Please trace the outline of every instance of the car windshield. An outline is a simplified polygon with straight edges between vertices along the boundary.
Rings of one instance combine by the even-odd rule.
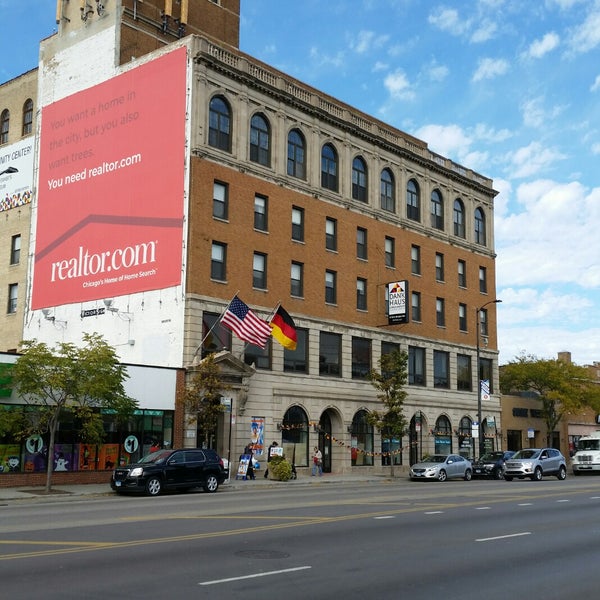
[[[577,443],[577,450],[587,450],[585,451],[596,450],[594,451],[600,450],[600,439],[589,439],[585,440],[581,438]]]
[[[484,462],[488,461],[493,462],[503,458],[503,452],[493,452],[491,453],[487,453],[482,456],[480,460]]]
[[[166,450],[159,450],[159,451],[151,453],[145,456],[139,460],[139,463],[149,463],[158,464],[162,462],[168,458],[173,452]]]
[[[525,449],[527,450],[522,450],[513,455],[512,459],[516,460],[523,459],[529,459],[538,458],[540,451],[539,449]]]
[[[436,463],[443,463],[447,459],[447,455],[433,455],[423,460],[423,462]]]

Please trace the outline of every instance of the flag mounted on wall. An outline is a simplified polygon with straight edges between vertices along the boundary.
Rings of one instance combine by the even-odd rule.
[[[270,322],[273,337],[285,348],[291,350],[295,350],[297,346],[297,334],[295,324],[290,315],[280,306],[279,307]]]
[[[221,319],[222,324],[226,326],[230,329],[242,340],[264,349],[271,334],[271,329],[268,323],[255,315],[244,302],[239,299],[236,295],[230,303]]]

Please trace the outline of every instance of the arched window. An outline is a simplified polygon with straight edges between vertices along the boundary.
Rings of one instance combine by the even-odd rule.
[[[363,410],[359,410],[354,416],[351,427],[351,462],[352,466],[373,466],[373,452],[374,448],[373,435],[373,426],[369,425],[367,418],[367,411]]]
[[[0,116],[0,144],[4,144],[8,142],[9,125],[10,117],[10,113],[8,109],[4,109]]]
[[[353,160],[352,167],[352,199],[367,203],[368,198],[367,197],[367,170],[365,162],[361,157],[357,157]]]
[[[334,147],[330,144],[325,144],[322,149],[321,158],[321,187],[338,192],[338,158]]]
[[[380,193],[381,209],[391,212],[395,212],[395,191],[394,178],[392,172],[386,168],[381,172],[380,183]]]
[[[458,432],[458,436],[459,454],[464,457],[470,460],[474,459],[474,451],[472,433],[472,422],[470,418],[464,415],[460,422]]]
[[[418,184],[414,179],[410,179],[407,184],[406,194],[407,214],[407,218],[415,221],[420,222],[420,193]]]
[[[464,206],[461,200],[458,197],[454,202],[453,216],[454,230],[454,235],[458,237],[465,238],[465,227],[464,210]]]
[[[486,245],[486,237],[485,216],[483,210],[480,208],[476,208],[474,215],[475,239],[475,243],[482,245]]]
[[[33,113],[33,102],[31,99],[27,99],[23,106],[23,118],[22,135],[24,136],[32,133]]]
[[[442,197],[440,192],[437,189],[432,192],[431,197],[431,226],[436,229],[444,231],[444,217],[443,202]]]
[[[210,100],[209,117],[209,145],[216,148],[229,152],[231,152],[231,111],[229,105],[223,97],[219,96],[215,96]]]
[[[284,454],[287,460],[303,467],[308,466],[309,462],[308,429],[308,419],[304,410],[298,406],[292,406],[286,412],[283,418],[282,425],[282,443]],[[262,461],[266,460],[265,456]]]
[[[451,425],[448,417],[444,415],[440,415],[436,421],[435,430],[435,453],[447,455],[452,453],[452,434]]]
[[[306,174],[305,164],[306,160],[305,153],[305,141],[303,136],[299,130],[294,129],[289,132],[288,137],[287,166],[287,175],[305,180]]]
[[[251,119],[250,134],[250,161],[255,162],[268,167],[270,166],[270,132],[269,125],[265,117],[259,114],[255,114]]]

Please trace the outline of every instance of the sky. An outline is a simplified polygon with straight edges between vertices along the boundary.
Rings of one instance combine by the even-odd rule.
[[[495,191],[495,242],[497,278],[499,358],[502,365],[524,353],[541,358],[556,358],[558,352],[570,351],[574,362],[581,365],[600,362],[600,0],[312,0],[241,0],[240,49],[247,53],[348,104],[428,143],[429,149],[492,179]],[[3,34],[0,39],[0,83],[38,66],[38,41],[55,32],[55,0],[0,0]]]

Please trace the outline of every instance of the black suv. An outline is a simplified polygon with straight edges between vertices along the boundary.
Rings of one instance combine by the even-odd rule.
[[[218,488],[228,477],[228,472],[224,467],[223,461],[214,450],[204,449],[179,449],[177,450],[160,450],[143,457],[138,463],[116,468],[113,472],[110,485],[112,489],[119,493],[128,492],[143,492],[151,496],[157,496],[164,490],[179,490],[183,491],[202,486],[206,492],[216,492]]]
[[[487,453],[480,457],[480,459],[473,463],[473,478],[491,478],[496,480],[500,480],[504,478],[505,461],[512,457],[516,453],[512,451],[496,451]]]

